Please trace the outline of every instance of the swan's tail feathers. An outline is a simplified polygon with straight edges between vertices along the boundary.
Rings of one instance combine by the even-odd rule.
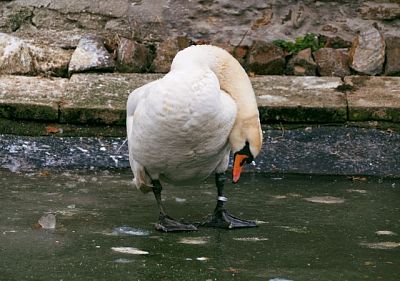
[[[133,181],[134,185],[144,193],[148,193],[148,192],[152,191],[152,187],[153,187],[151,179],[147,173],[146,172],[145,168],[137,162],[132,159],[130,159],[131,163],[131,168],[134,175],[134,177]]]
[[[149,185],[143,184],[143,182],[138,181],[137,178],[134,178],[133,181],[134,185],[140,190],[144,193],[147,193],[153,191],[152,185],[151,184]]]

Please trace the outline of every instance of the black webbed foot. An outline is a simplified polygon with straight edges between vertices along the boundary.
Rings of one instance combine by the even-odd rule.
[[[227,200],[227,198],[223,195],[224,183],[226,179],[225,175],[222,173],[216,173],[215,178],[216,184],[218,191],[218,196],[217,205],[214,211],[213,215],[211,215],[206,219],[207,220],[199,225],[203,226],[221,228],[229,229],[240,228],[244,228],[257,227],[257,224],[253,221],[240,219],[230,214],[224,207],[224,205]]]
[[[227,210],[223,209],[219,209],[221,210],[215,210],[213,215],[209,216],[206,221],[201,224],[203,226],[209,227],[224,228],[228,229],[243,228],[257,227],[257,224],[253,221],[240,219],[230,214]]]
[[[152,181],[153,185],[153,192],[155,196],[159,210],[160,210],[159,221],[155,226],[156,230],[164,232],[168,232],[191,231],[196,231],[197,227],[192,224],[188,224],[181,222],[178,221],[168,216],[166,212],[162,203],[161,196],[162,187],[159,181],[158,180],[154,180]]]
[[[192,224],[187,224],[177,221],[169,216],[160,214],[159,222],[155,226],[156,230],[164,232],[171,232],[190,231],[196,231],[197,227]]]

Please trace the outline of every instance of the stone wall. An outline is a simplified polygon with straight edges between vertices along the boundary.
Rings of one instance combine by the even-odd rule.
[[[167,72],[171,61],[176,52],[192,44],[210,43],[223,47],[236,56],[250,74],[282,74],[291,75],[344,76],[353,74],[372,75],[400,75],[400,0],[386,1],[316,1],[312,0],[296,1],[260,1],[196,0],[192,1],[142,0],[89,1],[69,0],[22,0],[6,1],[2,0],[0,7],[0,74],[39,75],[68,77],[74,73],[91,71],[104,72]],[[294,52],[272,43],[276,40],[293,41],[310,33],[314,34],[318,47]]]

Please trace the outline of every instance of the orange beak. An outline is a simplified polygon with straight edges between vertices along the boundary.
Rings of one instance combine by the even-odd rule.
[[[234,157],[233,170],[233,183],[237,183],[240,177],[241,172],[242,172],[245,161],[248,156],[246,155],[236,153]]]

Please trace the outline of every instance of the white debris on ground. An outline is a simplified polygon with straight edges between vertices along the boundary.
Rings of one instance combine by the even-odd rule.
[[[259,220],[254,220],[254,222],[258,225],[263,224],[267,224],[270,223],[265,221]]]
[[[111,233],[104,233],[107,235],[111,235],[116,236],[120,235],[135,236],[147,236],[151,233],[147,230],[142,229],[138,228],[135,228],[127,226],[123,226],[119,227],[114,227]]]
[[[389,235],[389,236],[393,235],[397,235],[396,233],[388,230],[382,230],[380,231],[376,231],[375,234],[380,235]]]
[[[175,200],[177,203],[185,203],[187,200],[188,199],[176,197]]]
[[[146,255],[150,253],[146,251],[145,251],[132,247],[112,247],[111,249],[116,252],[127,254],[138,255]]]
[[[4,168],[6,168],[10,170],[10,171],[14,173],[19,171],[21,166],[21,163],[17,160],[13,158],[12,157],[10,163],[9,163],[5,165],[4,164]]]
[[[3,231],[3,233],[1,234],[5,235],[9,233],[15,233],[18,231],[14,230],[6,230],[8,231]]]
[[[77,149],[84,153],[88,153],[90,152],[86,149],[80,147],[76,147]]]
[[[355,193],[366,194],[367,192],[366,190],[360,189],[347,189],[346,191],[350,193]]]
[[[239,238],[233,238],[233,240],[238,241],[255,242],[264,241],[268,241],[269,239],[270,238],[260,237],[243,237]]]
[[[360,243],[360,245],[371,249],[378,249],[387,250],[391,249],[398,248],[400,247],[400,242],[392,242],[386,241],[388,242],[382,242],[370,243],[364,242]]]
[[[304,200],[309,201],[307,202],[326,204],[340,204],[345,202],[345,199],[337,197],[329,196],[316,196],[314,197],[304,198]]]
[[[274,198],[272,199],[277,199],[278,200],[283,199],[287,199],[287,196],[285,195],[274,195],[270,197]]]
[[[301,233],[306,234],[304,233],[309,233],[309,230],[308,232],[307,227],[299,227],[283,226],[277,226],[275,227],[280,228],[284,230],[285,231],[290,232]]]
[[[209,237],[184,237],[179,240],[179,243],[185,244],[198,245],[203,245],[208,243]]]
[[[56,216],[53,214],[45,214],[47,215],[43,215],[38,221],[38,224],[44,229],[55,229],[56,225]]]
[[[109,157],[114,161],[115,167],[119,167],[118,164],[119,166],[119,161],[123,159],[123,156],[115,155],[110,155]]]
[[[122,264],[131,263],[135,260],[126,259],[122,258],[120,258],[113,261],[116,263],[120,263]]]

